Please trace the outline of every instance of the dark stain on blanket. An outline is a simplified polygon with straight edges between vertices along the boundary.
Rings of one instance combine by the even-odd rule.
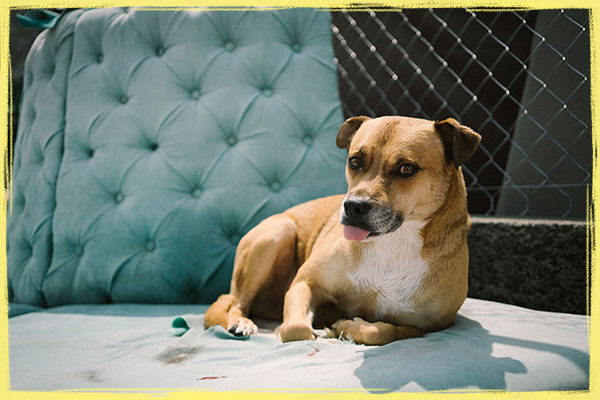
[[[166,364],[178,364],[186,361],[198,353],[202,346],[198,347],[191,347],[175,345],[171,345],[168,347],[154,358],[156,360],[162,362]]]

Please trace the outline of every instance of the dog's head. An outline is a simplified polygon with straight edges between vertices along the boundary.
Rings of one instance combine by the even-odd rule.
[[[349,118],[341,127],[337,137],[337,147],[349,149],[346,171],[346,177],[349,187],[340,211],[340,221],[345,226],[344,233],[347,239],[359,241],[395,231],[406,221],[413,220],[425,221],[446,202],[447,193],[453,177],[461,173],[460,165],[472,156],[480,141],[480,135],[451,118],[440,122],[404,117],[385,117],[373,119],[366,117]]]

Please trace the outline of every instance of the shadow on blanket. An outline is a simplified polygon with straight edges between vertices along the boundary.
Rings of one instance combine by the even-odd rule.
[[[364,362],[354,372],[364,387],[375,393],[384,393],[396,391],[415,390],[440,391],[469,388],[488,390],[507,390],[507,374],[526,374],[528,370],[524,363],[513,358],[499,356],[504,346],[515,347],[541,352],[552,353],[571,361],[585,373],[589,374],[589,355],[575,349],[563,346],[493,335],[483,328],[480,323],[458,314],[454,327],[423,339],[394,342],[382,348],[369,348],[364,351]],[[469,335],[462,333],[468,330]],[[386,364],[386,368],[382,368],[382,364]]]

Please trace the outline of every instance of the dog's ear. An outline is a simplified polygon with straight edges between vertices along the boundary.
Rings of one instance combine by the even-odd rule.
[[[352,139],[356,131],[357,131],[364,121],[371,119],[365,116],[359,116],[357,117],[349,118],[341,126],[337,136],[336,143],[337,146],[342,149],[349,148]]]
[[[439,121],[435,123],[435,127],[439,133],[443,141],[446,158],[454,163],[457,168],[472,156],[481,140],[481,136],[470,128],[459,124],[454,118],[449,118],[443,121]]]

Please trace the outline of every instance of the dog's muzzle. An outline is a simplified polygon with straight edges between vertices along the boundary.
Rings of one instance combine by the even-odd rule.
[[[388,207],[382,206],[374,202],[358,198],[347,198],[342,205],[340,215],[340,221],[344,226],[344,235],[348,240],[361,241],[365,239],[392,232],[399,228],[403,222],[403,218],[401,214],[395,212],[392,208]]]

